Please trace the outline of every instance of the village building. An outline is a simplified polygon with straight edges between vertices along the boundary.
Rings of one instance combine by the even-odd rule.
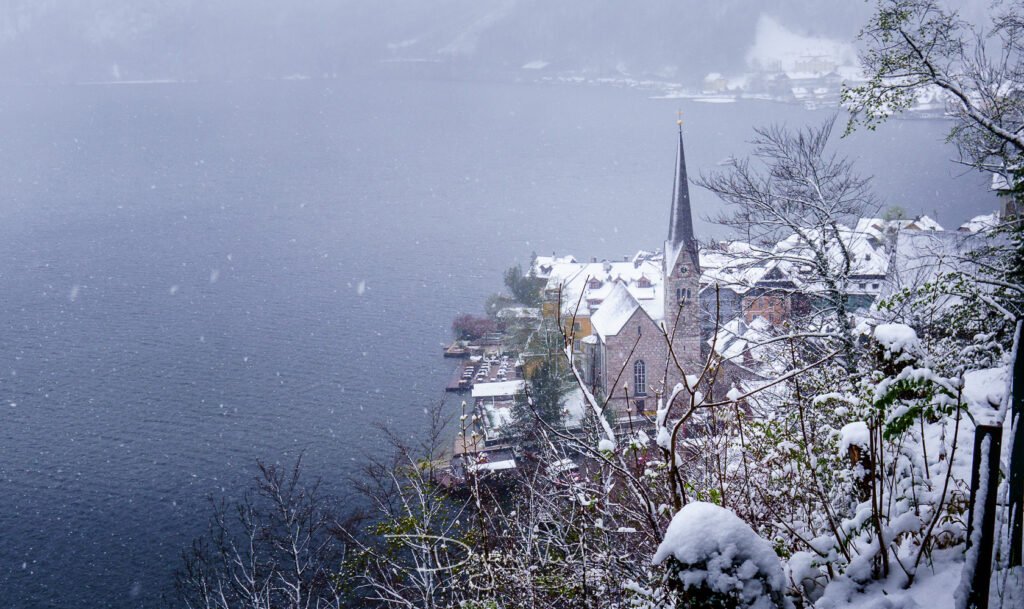
[[[694,236],[682,131],[680,127],[668,237],[660,253],[642,252],[622,262],[593,261],[589,264],[559,262],[548,258],[535,260],[535,269],[547,279],[545,294],[548,315],[558,313],[581,358],[584,380],[591,390],[608,399],[613,411],[620,415],[650,413],[656,408],[656,395],[665,393],[683,379],[679,367],[687,374],[697,374],[701,361],[701,339],[699,293],[700,265],[697,242]]]
[[[816,316],[826,302],[826,289],[811,266],[816,254],[804,239],[834,240],[833,233],[792,235],[773,245],[754,246],[737,240],[699,247],[694,234],[682,134],[680,129],[667,240],[659,251],[642,251],[619,260],[579,262],[571,256],[536,257],[531,272],[545,283],[542,317],[572,340],[577,365],[586,386],[596,394],[607,399],[618,417],[653,413],[659,395],[664,395],[682,380],[681,372],[698,375],[712,348],[722,361],[719,383],[726,388],[741,377],[756,378],[762,363],[756,362],[756,346],[796,318]],[[909,219],[860,218],[853,226],[838,225],[838,243],[825,242],[827,256],[848,256],[850,267],[844,287],[847,311],[858,318],[867,315],[878,298],[892,293],[894,285],[905,283],[910,254],[928,247],[919,247],[923,241],[940,243],[946,248],[963,249],[956,233],[974,233],[998,222],[994,217],[978,217],[951,234],[927,215]]]
[[[538,257],[534,263],[535,275],[546,280],[542,313],[546,319],[562,319],[563,331],[566,335],[572,334],[577,340],[574,344],[576,351],[583,349],[579,339],[593,334],[592,316],[611,294],[616,285],[623,285],[635,299],[645,307],[653,318],[661,319],[663,306],[661,259],[646,252],[640,252],[634,257],[615,262],[592,259],[590,263],[578,263],[572,258],[558,262]]]
[[[511,423],[513,418],[512,412],[515,404],[516,396],[524,391],[526,382],[522,380],[512,380],[508,381],[486,382],[475,384],[472,389],[472,395],[475,411],[481,416],[485,417],[483,428],[485,432],[485,445],[492,445],[501,439],[501,430]]]

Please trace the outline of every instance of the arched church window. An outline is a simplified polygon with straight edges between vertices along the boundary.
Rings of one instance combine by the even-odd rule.
[[[634,364],[633,368],[634,378],[635,395],[646,395],[646,368],[644,360],[637,360]]]

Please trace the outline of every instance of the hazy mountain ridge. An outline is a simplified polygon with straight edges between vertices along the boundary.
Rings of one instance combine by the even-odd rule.
[[[405,0],[273,3],[268,0],[223,0],[212,4],[185,0],[169,3],[156,0],[83,0],[66,6],[51,0],[14,0],[0,11],[0,80],[38,82],[168,78],[209,80],[331,73],[373,65],[382,60],[426,60],[452,63],[458,69],[482,72],[516,70],[529,61],[542,60],[557,72],[617,73],[694,80],[709,71],[742,70],[760,15],[767,14],[799,33],[850,42],[871,11],[869,3],[807,0],[770,0],[753,12],[745,0],[724,0],[715,4],[692,0],[649,0],[640,5],[610,0],[569,0],[553,3],[543,0],[440,0],[429,2]]]

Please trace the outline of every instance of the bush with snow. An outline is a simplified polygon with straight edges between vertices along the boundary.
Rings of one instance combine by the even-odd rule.
[[[786,606],[783,594],[785,582],[780,562],[771,546],[730,510],[706,502],[690,502],[675,515],[654,557],[654,565],[667,565],[666,582],[669,589],[676,593],[678,607],[697,608],[747,608],[766,609]]]

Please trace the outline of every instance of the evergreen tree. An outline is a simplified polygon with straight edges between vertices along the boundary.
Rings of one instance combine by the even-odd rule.
[[[526,375],[527,389],[525,393],[519,395],[513,411],[514,433],[529,439],[543,423],[552,426],[559,427],[563,425],[565,419],[562,403],[565,397],[575,386],[574,382],[563,355],[554,349],[556,345],[561,343],[561,336],[549,331],[539,339],[535,335],[535,344],[543,344],[545,349],[543,359],[538,366]]]
[[[515,299],[520,303],[527,306],[539,306],[541,299],[540,291],[542,284],[540,280],[534,274],[532,268],[529,273],[524,274],[521,265],[517,264],[505,270],[504,279],[505,284]]]

